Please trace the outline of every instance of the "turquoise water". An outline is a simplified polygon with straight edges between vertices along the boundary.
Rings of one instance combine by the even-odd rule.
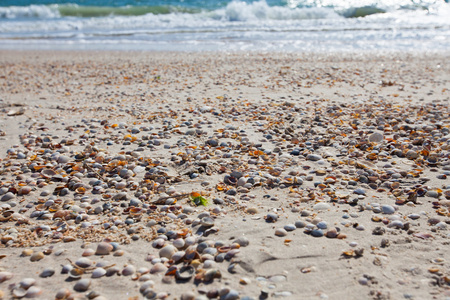
[[[316,52],[389,50],[400,51],[450,51],[450,4],[443,0],[378,0],[265,0],[252,1],[174,0],[78,0],[66,1],[44,0],[37,1],[21,0],[0,0],[0,48],[19,49],[86,49],[200,51],[212,50],[237,51],[312,51]]]

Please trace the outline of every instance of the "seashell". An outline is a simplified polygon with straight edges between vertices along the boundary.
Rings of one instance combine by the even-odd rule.
[[[42,289],[38,287],[34,286],[31,286],[26,292],[25,297],[28,298],[33,298],[37,297],[42,294]]]
[[[338,234],[339,234],[336,228],[331,228],[326,232],[325,236],[329,238],[337,238]]]
[[[71,293],[69,289],[65,288],[62,288],[58,290],[55,296],[55,300],[62,300],[67,299],[70,295]]]
[[[108,255],[112,251],[114,247],[109,243],[105,242],[100,242],[102,243],[99,243],[95,252],[96,255]]]
[[[120,269],[118,267],[114,266],[112,267],[107,269],[106,276],[108,276],[109,277],[114,275],[118,273],[119,271],[120,273]]]
[[[222,276],[220,271],[216,269],[211,269],[207,271],[206,271],[204,275],[203,279],[205,282],[209,282],[213,280],[214,279],[221,278]]]
[[[174,245],[177,249],[181,249],[184,248],[185,244],[185,243],[184,239],[180,238],[177,239],[173,241],[173,247]]]
[[[95,250],[91,249],[92,248],[88,248],[84,250],[82,254],[83,257],[91,256],[95,254]]]
[[[175,275],[175,274],[178,269],[179,268],[175,265],[173,265],[169,267],[165,274],[165,276],[168,276]]]
[[[33,189],[29,186],[24,186],[20,188],[17,193],[19,196],[28,195],[32,190]]]
[[[14,298],[21,298],[25,297],[25,296],[27,292],[27,290],[22,288],[15,288],[12,290],[12,294]]]
[[[100,293],[96,291],[92,291],[88,293],[87,292],[86,297],[89,299],[98,299],[96,300],[104,299],[104,297],[100,295]]]
[[[139,279],[139,281],[147,281],[151,279],[151,275],[147,274],[143,274],[145,275],[141,275]]]
[[[140,292],[142,293],[149,288],[153,288],[155,283],[153,282],[155,281],[149,280],[143,283],[139,289]]]
[[[0,273],[0,283],[1,283],[10,279],[13,277],[13,274],[9,272],[3,271],[1,272]]]
[[[428,233],[421,232],[419,233],[414,233],[413,236],[418,238],[425,239],[431,238],[433,237],[432,235]]]
[[[185,251],[179,251],[175,252],[172,256],[171,259],[176,263],[180,261],[184,258],[185,254]]]
[[[167,272],[167,268],[168,269],[164,264],[160,263],[156,263],[150,270],[150,274],[164,273]]]
[[[51,169],[43,169],[40,173],[42,177],[48,179],[58,174],[53,170]]]
[[[21,280],[19,284],[20,287],[26,290],[27,289],[34,285],[36,282],[37,281],[33,278],[25,278]]]
[[[106,275],[107,271],[104,269],[99,267],[99,268],[94,269],[92,273],[92,278],[99,278],[105,275]]]
[[[124,276],[128,276],[132,275],[136,272],[136,268],[134,266],[130,265],[126,266],[122,271],[121,274]]]
[[[118,256],[116,257],[122,256],[126,253],[125,252],[124,250],[117,250],[116,253],[115,251],[113,256]]]
[[[159,251],[159,256],[161,257],[165,257],[169,259],[170,259],[177,250],[173,245],[168,245],[164,247]]]
[[[53,276],[55,272],[55,270],[51,268],[47,268],[45,269],[41,272],[39,276],[43,278],[45,278]]]
[[[62,274],[66,274],[70,272],[73,268],[74,267],[70,264],[65,264],[67,265],[62,265],[61,275]]]
[[[84,292],[88,290],[91,284],[91,280],[89,279],[79,279],[81,280],[77,281],[73,288],[75,291],[80,292]]]
[[[30,261],[35,262],[40,260],[44,258],[45,256],[43,252],[37,252],[33,254],[32,254],[30,258]]]
[[[66,242],[71,242],[76,241],[76,238],[75,238],[71,236],[66,236],[63,238],[63,242],[68,243]]]
[[[206,217],[202,218],[200,223],[201,223],[202,226],[208,228],[214,226],[214,219],[213,219],[209,217]]]
[[[248,246],[249,244],[250,243],[248,238],[243,236],[238,238],[233,242],[236,243],[241,246],[244,247]]]
[[[175,275],[176,279],[183,281],[186,281],[191,279],[195,273],[195,271],[194,267],[190,266],[184,266],[182,267],[176,271]]]
[[[84,275],[84,270],[77,268],[72,268],[69,272],[69,277],[72,279],[80,279],[82,275],[83,273]]]
[[[238,249],[233,249],[229,251],[228,251],[225,256],[225,259],[228,260],[232,258],[240,252],[240,250]]]
[[[86,268],[91,267],[93,265],[93,261],[90,260],[90,259],[83,257],[79,259],[75,262],[75,265],[83,269]]]
[[[152,243],[152,247],[156,248],[160,248],[164,246],[165,242],[165,240],[161,238],[159,238],[155,239]]]

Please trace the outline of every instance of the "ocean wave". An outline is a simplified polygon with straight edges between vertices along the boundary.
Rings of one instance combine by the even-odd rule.
[[[46,19],[50,19],[57,18],[61,16],[58,9],[58,5],[32,5],[28,6],[18,6],[0,7],[0,19],[29,19],[29,18],[33,19],[37,18]]]
[[[444,0],[422,0],[418,1],[404,0],[350,0],[346,1],[338,0],[268,0],[269,2],[262,0],[255,1],[251,0],[240,1],[235,0],[223,3],[227,4],[213,9],[207,9],[203,7],[183,5],[183,0],[174,5],[164,5],[164,1],[155,6],[135,6],[131,5],[121,6],[105,6],[70,4],[59,4],[0,7],[0,19],[51,19],[55,18],[74,17],[86,18],[116,16],[139,16],[149,14],[155,15],[177,13],[195,14],[202,15],[206,12],[210,16],[215,19],[221,19],[230,21],[261,20],[290,20],[332,18],[342,16],[347,18],[362,17],[398,10],[438,10],[443,6],[450,6]]]

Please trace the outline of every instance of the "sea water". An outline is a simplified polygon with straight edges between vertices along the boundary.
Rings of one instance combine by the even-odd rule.
[[[450,4],[444,0],[249,0],[242,1],[230,0],[23,0],[0,0],[0,49],[89,49],[175,51],[282,51],[309,52],[360,51],[450,51]]]

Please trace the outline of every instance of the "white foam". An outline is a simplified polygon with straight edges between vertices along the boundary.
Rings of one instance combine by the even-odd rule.
[[[0,19],[14,19],[33,18],[37,18],[48,19],[61,17],[60,16],[57,5],[46,6],[44,5],[31,5],[29,6],[20,6],[0,7]]]

